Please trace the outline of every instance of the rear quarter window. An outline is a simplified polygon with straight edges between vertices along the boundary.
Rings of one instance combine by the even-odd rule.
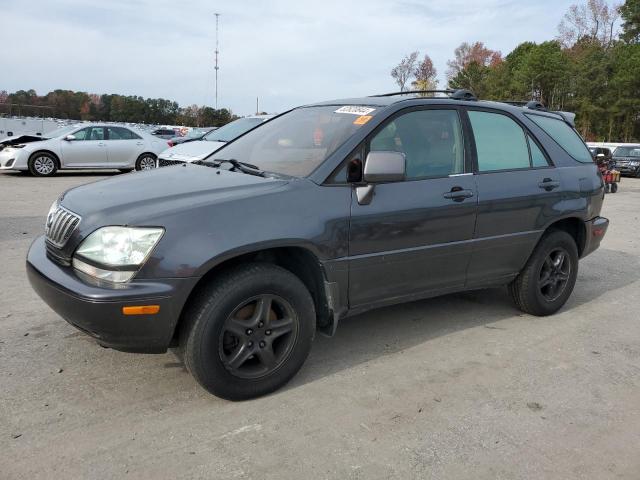
[[[541,128],[562,148],[573,158],[578,161],[584,163],[592,163],[593,159],[588,149],[576,131],[563,121],[555,118],[538,115],[527,114],[527,117],[535,123]]]

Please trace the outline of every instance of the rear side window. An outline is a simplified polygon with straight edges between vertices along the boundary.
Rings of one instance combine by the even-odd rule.
[[[549,165],[547,160],[544,154],[538,146],[536,142],[529,136],[528,139],[530,148],[532,165],[534,167],[545,167]]]
[[[506,115],[480,111],[468,111],[475,139],[479,172],[503,170],[530,168],[529,150],[523,129],[514,121]]]
[[[526,116],[541,128],[550,136],[571,156],[576,160],[583,163],[593,163],[592,156],[582,140],[572,127],[563,121],[555,118],[538,115],[528,115]]]

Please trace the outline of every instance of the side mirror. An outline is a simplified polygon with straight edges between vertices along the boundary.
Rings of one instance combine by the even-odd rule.
[[[375,184],[389,182],[404,181],[406,173],[406,161],[404,153],[389,151],[377,151],[375,152],[370,152],[367,156],[363,174],[363,180],[365,184],[357,187],[356,192],[358,203],[361,205],[368,205],[371,201],[373,197],[375,189]]]
[[[71,134],[64,136],[64,140],[68,141],[72,141],[76,140],[76,139],[75,135]]]
[[[365,183],[380,183],[400,181],[404,180],[406,169],[405,164],[406,162],[404,153],[389,151],[376,151],[368,153],[364,168],[363,179]]]

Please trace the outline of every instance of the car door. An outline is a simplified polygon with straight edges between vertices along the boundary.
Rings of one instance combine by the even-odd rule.
[[[415,109],[398,114],[376,130],[365,147],[369,151],[400,151],[406,156],[406,181],[375,185],[374,196],[369,204],[360,204],[355,194],[352,200],[349,245],[349,295],[351,308],[422,296],[427,292],[453,289],[464,286],[476,214],[476,185],[468,163],[469,151],[465,144],[460,113],[456,108],[439,107]]]
[[[145,144],[142,138],[127,128],[114,126],[111,126],[107,128],[107,145],[108,161],[110,166],[115,168],[128,167],[133,167],[137,158],[143,153]]]
[[[107,153],[104,128],[102,127],[87,127],[73,133],[75,140],[61,140],[62,164],[68,168],[87,168],[91,167],[104,168],[108,167]]]
[[[468,109],[468,116],[472,132],[478,193],[478,214],[472,255],[468,271],[468,286],[472,287],[507,280],[517,274],[525,264],[543,230],[549,221],[557,215],[555,207],[562,199],[561,177],[541,146],[522,124],[506,113],[479,109]]]

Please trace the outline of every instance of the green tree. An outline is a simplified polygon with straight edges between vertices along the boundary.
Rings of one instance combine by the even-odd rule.
[[[624,23],[622,25],[623,31],[621,38],[628,43],[640,43],[640,0],[626,0],[619,10]]]

